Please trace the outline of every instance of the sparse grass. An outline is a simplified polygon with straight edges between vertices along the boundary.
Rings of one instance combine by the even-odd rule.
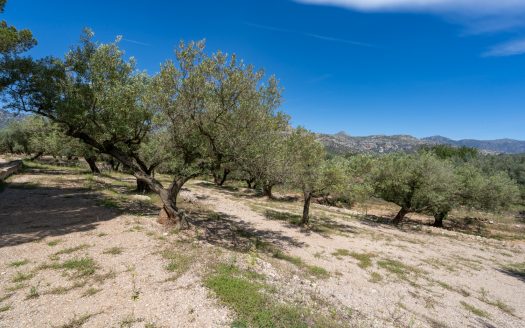
[[[96,269],[96,265],[94,260],[88,257],[84,257],[86,258],[72,259],[68,260],[61,264],[60,267],[67,270],[74,270],[75,272],[74,277],[82,277],[91,275],[95,273]]]
[[[89,287],[83,294],[82,292],[82,297],[87,297],[92,296],[96,294],[101,291],[103,290],[101,289],[96,288],[92,287]]]
[[[314,276],[318,278],[327,278],[330,276],[329,272],[325,269],[321,267],[312,265],[306,265],[306,268],[309,273]]]
[[[489,318],[490,318],[490,314],[485,311],[481,309],[479,309],[474,306],[463,301],[460,301],[460,304],[466,309],[470,312],[480,317]]]
[[[66,323],[58,327],[63,328],[78,328],[83,326],[89,319],[95,315],[96,314],[84,314],[78,317],[76,315]]]
[[[29,260],[25,259],[22,260],[14,261],[10,263],[9,262],[9,267],[19,267],[25,265],[29,263]]]
[[[482,287],[480,291],[481,297],[477,298],[483,302],[487,304],[498,308],[503,312],[512,315],[514,315],[514,309],[502,301],[498,299],[496,300],[490,300],[489,298],[488,291],[483,288]]]
[[[43,264],[38,267],[38,270],[53,269],[57,270],[62,269],[69,271],[73,271],[72,278],[80,278],[90,276],[94,274],[97,268],[95,261],[92,258],[86,257],[82,258],[73,258],[65,261],[61,263],[56,262],[49,264]]]
[[[8,299],[12,296],[13,296],[13,293],[10,293],[6,294],[2,296],[0,296],[0,302],[2,302]]]
[[[6,288],[6,291],[11,292],[13,292],[27,287],[29,285],[22,283],[17,283],[16,285],[10,286]]]
[[[167,280],[175,280],[190,268],[192,261],[192,256],[189,254],[184,254],[182,250],[174,250],[168,249],[161,252],[161,256],[168,261],[168,263],[165,268],[174,275]]]
[[[335,252],[331,253],[332,255],[337,257],[350,256],[350,252],[348,250],[344,249],[337,249]]]
[[[503,267],[503,271],[509,273],[514,276],[518,277],[522,279],[525,279],[525,262],[521,262],[523,263],[515,263],[509,264]]]
[[[6,306],[1,306],[0,309],[0,313],[5,312],[11,309],[11,305],[4,305]]]
[[[103,253],[103,254],[118,255],[122,253],[123,252],[123,248],[119,247],[111,247],[113,248],[106,249]]]
[[[439,258],[434,258],[428,258],[421,261],[431,266],[436,269],[445,269],[450,272],[454,272],[458,270],[452,265],[451,265]]]
[[[121,320],[120,325],[121,328],[127,328],[131,327],[136,323],[144,321],[144,319],[135,317],[133,314],[130,314]]]
[[[119,208],[119,204],[116,200],[108,198],[103,198],[98,201],[98,205],[114,209]]]
[[[32,279],[34,277],[34,273],[27,273],[17,272],[13,277],[11,281],[14,283],[19,283],[28,280]]]
[[[27,296],[26,295],[26,300],[30,299],[34,299],[39,297],[40,295],[37,289],[37,287],[33,286],[32,286]]]
[[[205,280],[205,285],[213,291],[221,301],[233,309],[237,315],[237,319],[232,323],[231,327],[273,327],[277,328],[282,327],[320,327],[322,321],[326,319],[321,316],[317,316],[309,312],[303,307],[281,304],[264,292],[270,290],[269,286],[260,281],[256,281],[247,277],[243,271],[234,266],[219,264],[214,273],[208,276]],[[333,325],[327,325],[333,327],[337,327],[334,322]]]
[[[418,275],[423,272],[417,268],[407,265],[397,260],[387,259],[377,261],[377,265],[382,268],[395,275],[401,280],[410,281],[408,276],[413,274],[414,275]]]
[[[69,286],[62,286],[56,287],[44,293],[45,294],[52,294],[57,295],[64,294],[72,290],[83,287],[85,286],[87,282],[85,281],[78,281]]]
[[[99,237],[103,237],[109,235],[106,233],[102,232],[96,235]]]
[[[353,252],[349,254],[355,259],[359,261],[358,265],[360,268],[365,269],[371,266],[372,265],[372,261],[371,258],[375,256],[375,254],[369,253],[361,253]]]
[[[65,254],[69,254],[82,250],[86,249],[90,247],[90,245],[86,244],[82,244],[77,246],[63,249],[53,254],[56,256]]]
[[[106,273],[102,274],[95,274],[92,276],[92,280],[97,283],[101,284],[107,280],[109,279],[113,279],[118,275],[112,270],[111,270]]]
[[[64,241],[61,239],[54,239],[54,240],[47,242],[47,244],[48,246],[53,247],[57,245],[62,242]]]
[[[373,283],[380,283],[378,282],[382,281],[382,276],[377,272],[371,272],[369,281]]]
[[[437,280],[434,280],[434,282],[435,282],[443,288],[449,290],[449,291],[453,291],[460,294],[465,297],[469,297],[470,296],[470,292],[462,288],[453,287],[445,282]]]
[[[328,271],[318,266],[310,265],[304,262],[300,257],[288,255],[281,251],[277,250],[273,252],[273,258],[281,259],[287,261],[304,270],[310,274],[318,278],[327,278],[330,276]]]

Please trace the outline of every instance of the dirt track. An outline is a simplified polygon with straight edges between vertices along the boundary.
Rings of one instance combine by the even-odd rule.
[[[0,327],[37,327],[58,326],[85,318],[83,327],[131,326],[142,327],[149,323],[158,327],[228,327],[235,316],[203,286],[202,278],[211,262],[235,256],[241,261],[249,256],[242,249],[245,235],[254,236],[311,265],[326,268],[330,277],[323,279],[304,276],[290,263],[260,254],[255,267],[277,286],[282,295],[316,295],[338,309],[352,309],[356,326],[433,327],[525,327],[525,280],[505,267],[511,263],[525,262],[524,247],[521,243],[503,242],[411,224],[398,229],[387,224],[356,216],[355,212],[315,205],[312,213],[320,220],[316,229],[307,232],[290,223],[301,204],[293,202],[269,201],[242,190],[219,189],[200,181],[193,181],[182,195],[191,205],[217,212],[212,218],[194,214],[194,234],[174,235],[157,223],[155,215],[138,215],[103,206],[97,193],[84,187],[86,176],[73,170],[32,170],[11,178],[9,186],[0,194],[0,309]],[[194,253],[191,264],[176,277],[166,270],[166,261],[159,252],[166,249]],[[93,259],[93,273],[83,276],[59,265],[73,259]],[[192,241],[180,243],[181,236]]]

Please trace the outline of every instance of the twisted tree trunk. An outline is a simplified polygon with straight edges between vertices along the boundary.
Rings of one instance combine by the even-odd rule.
[[[398,225],[402,221],[405,216],[405,215],[409,213],[409,210],[403,207],[402,207],[395,217],[394,218],[392,222],[394,225]]]
[[[230,171],[229,169],[224,169],[222,175],[215,172],[213,173],[214,183],[219,186],[223,186],[226,180],[228,175],[229,175]]]
[[[309,212],[312,195],[312,193],[310,192],[304,192],[304,201],[302,218],[300,224],[300,225],[304,226],[309,224]]]
[[[43,152],[41,151],[39,152],[38,152],[32,157],[29,159],[32,161],[37,159],[43,155]]]
[[[263,185],[263,195],[271,199],[275,198],[274,197],[272,192],[273,186],[274,185],[270,185],[266,184],[268,185]]]
[[[100,174],[100,170],[98,168],[96,164],[96,157],[90,156],[86,157],[84,157],[84,158],[88,164],[92,173],[95,174]]]
[[[255,179],[251,178],[253,179],[245,179],[245,181],[247,184],[247,188],[249,189],[253,189],[253,185],[252,184],[254,183]]]
[[[436,227],[443,227],[443,220],[447,217],[448,213],[443,212],[439,212],[435,214],[434,213],[435,222],[434,220],[433,226]]]

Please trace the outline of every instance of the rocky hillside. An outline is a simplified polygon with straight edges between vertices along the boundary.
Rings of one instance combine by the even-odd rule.
[[[358,152],[379,153],[387,153],[399,151],[414,151],[424,145],[446,144],[459,147],[464,146],[476,148],[487,153],[506,153],[510,154],[525,153],[525,141],[509,139],[487,140],[476,140],[470,139],[458,140],[454,140],[440,136],[435,136],[419,139],[415,137],[407,135],[395,135],[389,136],[381,135],[377,135],[358,137],[351,136],[343,132],[331,135],[329,134],[319,134],[318,137],[321,142],[326,145],[329,150],[336,153]]]

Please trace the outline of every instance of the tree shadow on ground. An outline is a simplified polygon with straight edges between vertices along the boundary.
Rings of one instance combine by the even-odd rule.
[[[310,219],[310,226],[306,230],[299,225],[303,216],[296,214],[284,211],[267,210],[266,209],[263,214],[267,219],[281,221],[285,222],[287,227],[292,228],[299,228],[306,233],[312,232],[320,234],[324,237],[329,238],[333,234],[356,234],[357,232],[355,228],[324,216],[312,216]]]
[[[252,199],[262,197],[254,190],[244,188],[240,188],[232,186],[218,186],[213,183],[205,181],[199,181],[194,185],[204,188],[208,189],[212,189],[223,194],[232,196],[237,198]]]
[[[481,318],[476,318],[476,320],[481,327],[486,328],[497,328],[497,327],[486,320]]]
[[[525,282],[525,263],[520,263],[522,264],[515,265],[505,266],[507,267],[496,269],[500,272],[515,278],[523,282]]]
[[[255,229],[252,224],[237,217],[231,216],[224,213],[213,212],[205,210],[191,211],[191,222],[195,227],[203,229],[205,233],[197,238],[214,245],[237,251],[246,252],[250,250],[254,247],[258,249],[260,245],[273,245],[277,247],[289,246],[302,247],[306,244],[293,238],[274,231]]]
[[[239,187],[225,185],[223,186],[218,186],[213,183],[205,181],[201,181],[194,184],[202,188],[212,189],[220,193],[238,198],[249,199],[256,199],[268,197],[259,190]],[[289,203],[297,201],[300,197],[287,195],[281,196],[275,196],[275,195],[267,200],[273,202]]]
[[[118,211],[97,205],[96,195],[86,189],[76,188],[62,188],[30,186],[26,186],[14,183],[10,183],[1,195],[0,200],[0,247],[11,246],[40,240],[50,236],[58,236],[76,232],[94,230],[98,222],[112,219],[118,216]]]
[[[402,222],[397,225],[393,224],[393,217],[380,216],[368,214],[366,215],[359,215],[355,218],[362,224],[374,228],[380,227],[386,229],[399,231],[406,232],[421,232],[423,226],[426,226],[420,221],[416,220],[412,220],[409,218],[405,218]]]

